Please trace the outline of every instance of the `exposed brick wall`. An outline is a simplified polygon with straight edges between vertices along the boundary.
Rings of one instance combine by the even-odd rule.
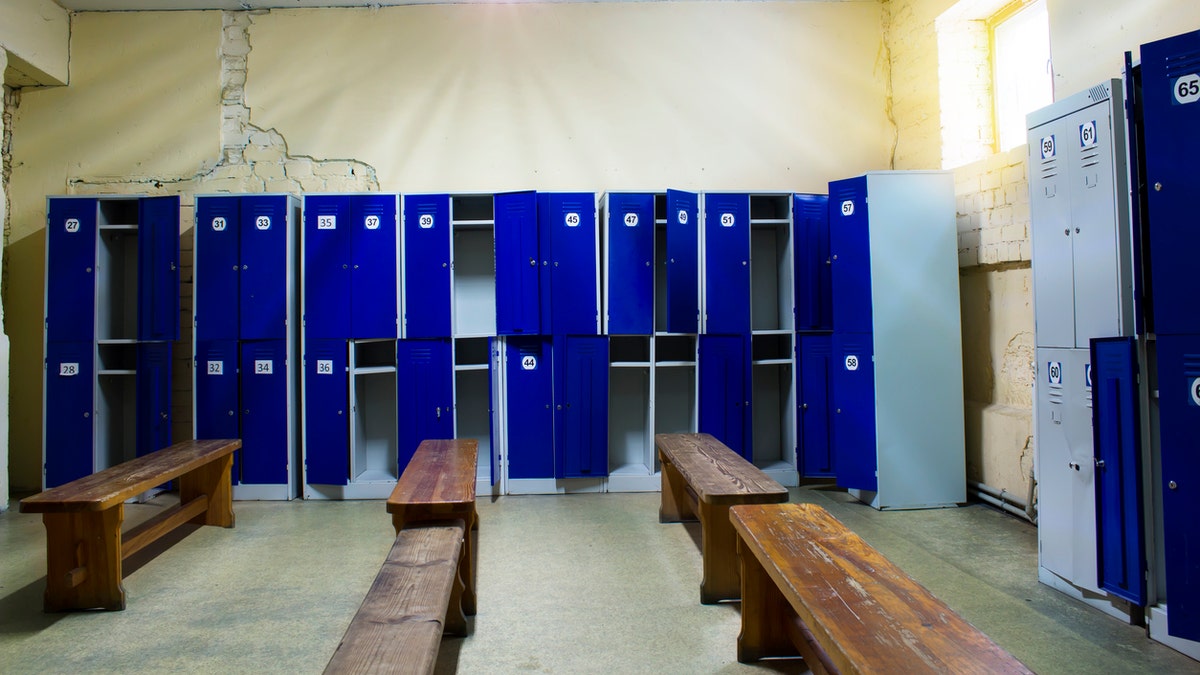
[[[955,183],[960,267],[1030,262],[1030,209],[1026,168],[1027,146],[1022,145],[1008,152],[992,154],[986,159],[955,169]]]

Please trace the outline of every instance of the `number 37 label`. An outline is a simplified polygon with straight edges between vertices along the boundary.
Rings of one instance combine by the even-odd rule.
[[[1174,99],[1177,104],[1187,104],[1194,103],[1200,99],[1200,75],[1194,73],[1177,78],[1173,85],[1173,91]]]

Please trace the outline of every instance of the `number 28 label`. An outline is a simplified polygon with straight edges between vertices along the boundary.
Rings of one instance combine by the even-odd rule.
[[[62,362],[60,365],[59,375],[66,377],[75,376],[79,374],[79,362]]]
[[[1189,104],[1200,100],[1200,76],[1194,73],[1177,78],[1173,85],[1173,91],[1174,99],[1177,104]]]

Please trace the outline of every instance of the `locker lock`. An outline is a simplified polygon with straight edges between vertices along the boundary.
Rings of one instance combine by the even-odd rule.
[[[1080,464],[1076,462],[1072,461],[1068,463],[1068,467],[1077,471],[1081,470],[1080,469]]]
[[[228,413],[229,416],[233,416],[235,414],[233,410],[229,410]]]
[[[1101,459],[1096,459],[1094,460],[1096,468],[1104,468],[1105,466],[1105,460]]]
[[[1162,189],[1162,184],[1159,182],[1155,182],[1154,187],[1155,191],[1161,191]]]
[[[530,265],[534,267],[536,267],[536,260],[532,258],[529,261]]]
[[[809,406],[805,403],[801,405],[801,408],[806,410],[808,407]]]
[[[1172,480],[1168,482],[1168,488],[1172,490],[1176,490],[1178,486],[1176,482]]]
[[[836,414],[841,414],[842,410],[839,408],[836,409]]]
[[[92,271],[92,267],[87,267],[86,269],[86,273],[91,273]]]
[[[161,414],[160,412],[160,418],[164,420],[168,418],[168,416],[166,412],[162,412]]]

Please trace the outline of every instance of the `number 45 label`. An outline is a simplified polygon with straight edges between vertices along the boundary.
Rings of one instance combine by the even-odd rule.
[[[1193,73],[1179,78],[1174,82],[1173,87],[1174,100],[1179,104],[1189,104],[1200,100],[1200,75]]]

